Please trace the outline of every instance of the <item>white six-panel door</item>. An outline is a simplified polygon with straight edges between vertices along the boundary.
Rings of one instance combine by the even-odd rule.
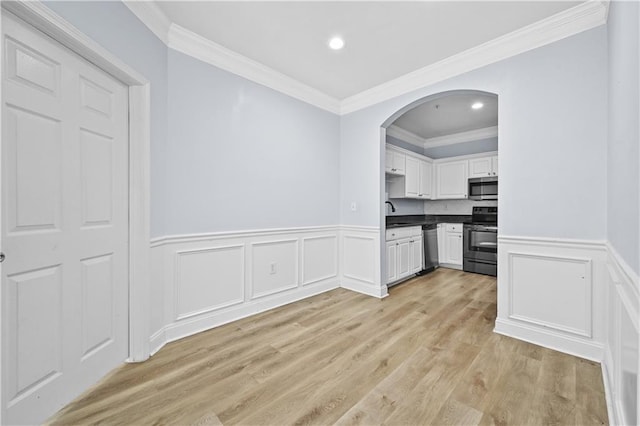
[[[2,269],[2,397],[6,424],[40,423],[125,359],[128,352],[128,132],[127,87],[40,33],[4,13],[2,20],[3,41],[2,122],[2,250],[6,256]]]

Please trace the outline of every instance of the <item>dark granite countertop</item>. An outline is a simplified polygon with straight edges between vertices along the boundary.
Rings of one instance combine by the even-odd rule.
[[[398,216],[386,216],[386,229],[411,226],[420,226],[428,224],[447,223],[471,223],[472,219],[472,215],[402,215]]]

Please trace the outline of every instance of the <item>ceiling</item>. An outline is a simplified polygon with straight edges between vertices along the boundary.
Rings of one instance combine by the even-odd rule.
[[[347,1],[306,1],[284,2],[262,1],[160,1],[156,3],[170,21],[222,46],[320,91],[339,101],[492,40],[572,7],[583,2],[531,1],[477,1],[425,1],[421,2]],[[327,46],[329,38],[336,35],[342,36],[347,44],[341,51],[332,51]]]
[[[417,107],[410,110],[397,119],[393,124],[394,125],[423,139],[427,139],[492,127],[498,126],[498,97],[487,93],[479,92],[451,95],[426,102]],[[470,107],[474,102],[481,102],[484,106],[480,109],[475,110]]]

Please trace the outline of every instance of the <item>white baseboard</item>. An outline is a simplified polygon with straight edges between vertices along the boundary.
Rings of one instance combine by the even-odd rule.
[[[156,353],[167,343],[168,343],[164,326],[162,328],[153,333],[150,339],[150,345],[149,343],[150,351],[150,356],[152,356]]]
[[[601,362],[603,354],[603,346],[599,343],[586,341],[549,330],[545,330],[541,328],[519,323],[513,320],[509,320],[497,319],[494,332],[558,351],[597,362]]]
[[[341,287],[349,290],[370,296],[378,298],[383,298],[388,296],[387,286],[378,286],[348,278],[343,277],[341,281]]]
[[[451,269],[456,270],[463,270],[463,266],[462,265],[446,263],[441,263],[440,262],[439,267]]]
[[[278,307],[282,306],[319,294],[335,289],[340,287],[337,280],[335,279],[308,286],[301,289],[297,289],[289,292],[277,294],[271,297],[236,306],[230,308],[212,312],[170,324],[161,330],[164,341],[161,346],[157,347],[156,352],[165,344],[174,341],[241,319]],[[159,339],[156,343],[160,343]]]

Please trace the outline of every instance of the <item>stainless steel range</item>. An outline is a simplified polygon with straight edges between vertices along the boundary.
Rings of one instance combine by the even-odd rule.
[[[464,224],[463,229],[463,270],[469,272],[479,273],[493,276],[497,276],[497,207],[473,207],[471,224]]]

